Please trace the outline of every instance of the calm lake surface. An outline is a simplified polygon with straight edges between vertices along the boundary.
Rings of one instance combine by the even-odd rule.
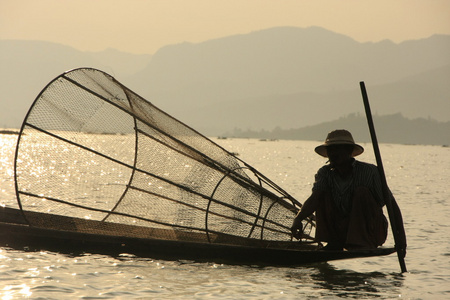
[[[125,254],[117,258],[100,255],[87,254],[76,257],[50,252],[27,252],[0,247],[0,299],[34,299],[196,299],[206,298],[239,299],[253,298],[264,299],[334,299],[338,298],[397,299],[450,299],[450,206],[449,201],[450,147],[435,146],[381,144],[380,148],[388,183],[402,210],[408,241],[408,251],[406,259],[408,273],[401,274],[396,255],[376,258],[347,260],[289,268],[220,265],[212,263],[195,263],[187,261],[166,261],[154,259],[144,259]],[[261,141],[249,139],[213,140],[256,168],[302,202],[309,196],[315,173],[326,161],[314,153],[313,149],[320,142],[304,141]],[[0,205],[17,207],[14,189],[13,158],[17,135],[0,135],[1,153],[0,160]],[[375,163],[371,144],[362,144],[367,151],[358,158],[363,161]],[[393,246],[392,233],[389,237],[385,245]]]

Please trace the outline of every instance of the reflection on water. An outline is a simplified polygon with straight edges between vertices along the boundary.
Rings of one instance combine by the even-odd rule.
[[[245,298],[272,299],[319,298],[370,298],[391,299],[400,297],[404,284],[404,278],[396,273],[370,272],[360,272],[348,270],[340,270],[328,263],[315,264],[304,267],[288,268],[245,266],[236,266],[208,263],[197,263],[190,261],[167,261],[139,258],[132,255],[124,255],[114,258],[106,256],[89,254],[78,256],[61,255],[49,252],[22,253],[14,250],[3,251],[4,255],[0,260],[0,279],[8,289],[0,290],[0,296],[23,296],[30,293],[33,298],[42,297],[50,298],[85,297],[94,297],[98,299],[108,299],[124,297],[137,299],[146,298],[166,298],[175,299],[198,298],[223,298],[238,299]]]
[[[401,294],[400,289],[403,284],[403,280],[401,276],[389,275],[379,272],[373,272],[363,273],[345,269],[343,270],[338,269],[326,263],[320,265],[311,273],[311,278],[315,281],[317,285],[326,290],[332,291],[337,295],[341,297],[359,298],[366,297],[374,298],[377,297],[381,297],[384,295]]]
[[[222,265],[211,263],[176,262],[138,258],[125,255],[119,258],[97,255],[70,256],[49,252],[26,252],[0,248],[0,299],[11,299],[20,297],[61,299],[66,298],[88,298],[103,299],[126,298],[168,298],[172,299],[213,298],[239,299],[246,298],[269,299],[353,298],[384,299],[448,299],[450,294],[448,283],[450,279],[450,248],[448,240],[450,213],[448,179],[450,175],[446,166],[450,166],[450,148],[432,146],[380,145],[389,185],[402,209],[408,240],[408,251],[406,262],[409,272],[400,276],[396,255],[366,259],[355,259],[318,264],[295,268],[257,267]],[[254,140],[220,140],[228,151],[239,153],[241,158],[258,169],[302,202],[310,194],[314,173],[325,162],[312,151],[318,142],[293,141],[261,142]],[[1,155],[0,205],[16,205],[14,192],[13,165],[14,144],[17,136],[0,135]],[[364,144],[366,151],[360,160],[375,162],[369,146]],[[393,245],[391,233],[386,246]]]
[[[12,207],[16,207],[17,203],[15,199],[14,180],[14,163],[13,165],[15,147],[17,140],[18,135],[0,134],[0,188],[0,205],[3,206],[7,205]]]
[[[397,273],[393,273],[389,274],[380,272],[360,272],[344,269],[339,269],[328,263],[320,263],[308,267],[302,270],[289,270],[285,276],[288,280],[298,285],[299,290],[306,287],[315,290],[313,296],[322,297],[328,295],[333,295],[334,297],[353,298],[391,298],[394,294],[401,298],[401,290],[404,280],[403,276]]]

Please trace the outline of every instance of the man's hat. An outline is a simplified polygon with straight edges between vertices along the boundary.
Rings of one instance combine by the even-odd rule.
[[[353,145],[353,149],[352,156],[354,157],[359,155],[364,152],[364,148],[361,146],[355,143],[353,138],[350,132],[342,129],[343,130],[334,130],[328,134],[324,144],[320,145],[315,148],[315,152],[324,157],[328,157],[326,147],[333,145]]]

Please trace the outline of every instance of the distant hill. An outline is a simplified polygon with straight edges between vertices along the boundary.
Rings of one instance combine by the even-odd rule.
[[[194,44],[186,43],[165,46],[153,55],[135,55],[111,49],[96,53],[84,52],[62,45],[45,42],[0,40],[0,127],[18,127],[32,102],[49,81],[68,69],[86,66],[102,69],[157,106],[206,135],[216,136],[240,128],[244,130],[271,130],[277,126],[282,129],[300,128],[338,119],[351,113],[364,112],[359,87],[359,81],[366,82],[373,112],[382,115],[400,113],[406,118],[430,118],[442,122],[450,121],[450,35],[436,35],[425,39],[408,41],[398,44],[387,40],[376,43],[360,43],[346,36],[318,27],[302,28],[280,27],[216,39]]]
[[[118,77],[124,77],[136,73],[151,60],[151,55],[136,55],[125,53],[112,49],[108,49],[101,52],[83,52],[70,47],[54,43],[39,41],[0,40],[0,127],[7,128],[16,128],[20,126],[29,107],[40,91],[55,77],[68,70],[81,67],[91,67],[98,68]]]
[[[281,27],[254,32],[244,35],[237,35],[196,44],[186,43],[163,47],[156,53],[148,66],[131,78],[130,82],[144,89],[143,82],[147,87],[145,92],[156,95],[161,94],[167,97],[181,97],[199,103],[215,103],[230,99],[241,99],[271,95],[286,95],[305,92],[324,92],[353,89],[356,81],[365,80],[375,85],[390,83],[399,79],[445,66],[450,64],[448,52],[450,48],[450,36],[434,36],[427,39],[396,44],[387,40],[377,43],[359,43],[349,37],[317,27],[305,28]]]
[[[271,95],[206,105],[201,108],[185,108],[184,120],[203,132],[216,128],[213,136],[235,128],[260,130],[259,129],[271,130],[277,126],[285,129],[302,127],[339,118],[352,113],[365,113],[359,86],[359,81],[355,81],[351,90],[337,90],[329,92],[306,92],[287,95]],[[373,112],[382,115],[400,113],[409,118],[432,118],[442,122],[450,120],[450,64],[440,68],[400,79],[392,83],[376,85],[366,81],[369,96]],[[191,114],[199,119],[189,118],[189,112],[193,110],[199,110]],[[209,128],[202,128],[202,124],[208,124]],[[227,128],[220,132],[219,128]]]
[[[152,55],[146,54],[132,54],[123,52],[112,48],[105,49],[107,50],[96,52],[83,52],[91,57],[104,66],[99,68],[113,76],[119,78],[126,78],[133,75],[146,67],[151,60]]]
[[[373,117],[378,141],[384,143],[411,144],[438,145],[450,145],[450,122],[441,122],[431,119],[418,118],[416,119],[409,119],[399,114],[379,116],[375,114]],[[346,129],[350,131],[356,141],[363,143],[371,141],[370,135],[367,122],[365,115],[357,114],[352,114],[335,120],[301,128],[284,130],[278,127],[270,131],[264,130],[247,130],[235,129],[234,131],[223,134],[224,137],[248,138],[269,139],[304,140],[313,140],[322,141],[327,133],[335,129]]]
[[[442,101],[450,84],[450,36],[436,35],[426,39],[405,42],[397,44],[387,40],[377,43],[360,43],[346,36],[317,27],[305,28],[282,27],[270,29],[208,41],[196,44],[184,43],[161,48],[153,57],[149,65],[140,72],[126,80],[128,86],[146,96],[158,106],[202,131],[213,134],[225,129],[241,128],[270,129],[277,125],[286,128],[304,126],[337,118],[348,113],[362,111],[358,81],[365,81],[374,104],[374,109],[380,113],[392,113],[401,112],[407,117],[432,117],[440,121],[450,120],[447,113],[450,101]],[[443,76],[441,80],[433,76]],[[385,97],[379,100],[378,95]]]

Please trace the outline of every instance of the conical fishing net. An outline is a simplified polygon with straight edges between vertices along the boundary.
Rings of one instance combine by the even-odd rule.
[[[209,139],[159,109],[121,84],[108,74],[95,69],[83,68],[64,73],[49,83],[39,95],[30,109],[22,126],[16,151],[15,172],[17,198],[25,219],[31,226],[117,236],[181,240],[242,245],[256,242],[287,241],[291,239],[290,227],[300,204],[283,190],[253,168]],[[311,230],[312,222],[306,222],[305,235]]]

